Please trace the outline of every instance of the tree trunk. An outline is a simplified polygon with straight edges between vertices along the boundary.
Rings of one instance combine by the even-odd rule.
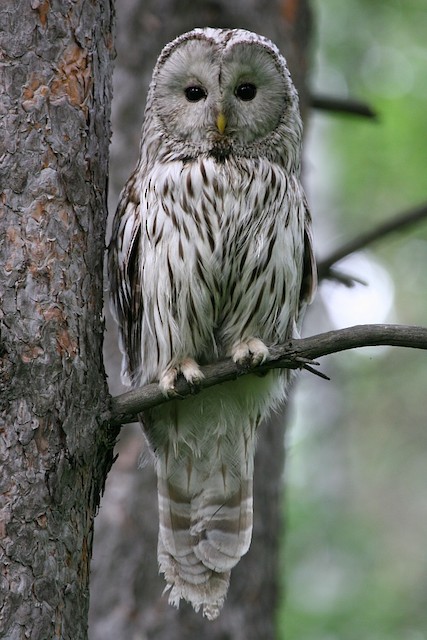
[[[6,640],[87,639],[88,580],[94,516],[111,462],[114,435],[98,422],[107,400],[102,357],[102,272],[106,207],[105,197],[108,160],[111,58],[112,46],[110,1],[3,0],[0,7],[1,66],[0,191],[0,329],[0,418],[1,502],[0,539],[1,561],[0,637]]]
[[[156,552],[158,527],[156,482],[151,465],[137,471],[138,452],[143,445],[140,431],[124,426],[119,458],[109,479],[109,490],[96,524],[96,543],[92,581],[91,640],[121,640],[147,638],[159,640],[202,638],[206,640],[272,640],[275,636],[275,621],[279,590],[279,546],[282,536],[281,519],[285,416],[276,416],[260,429],[255,465],[254,528],[251,549],[232,572],[230,590],[223,610],[218,620],[209,623],[184,603],[178,612],[167,604],[167,596],[161,596],[165,583],[158,573]],[[163,46],[177,35],[197,26],[242,27],[265,34],[278,44],[286,55],[300,93],[303,114],[306,106],[305,82],[308,56],[309,16],[307,0],[286,0],[268,3],[256,0],[181,2],[169,0],[159,3],[155,0],[121,0],[118,16],[118,57],[115,77],[114,132],[112,151],[112,183],[113,187],[112,208],[116,205],[118,192],[136,163],[146,90],[156,58]],[[120,367],[118,356],[113,347],[115,336],[108,341],[110,387],[117,393]]]

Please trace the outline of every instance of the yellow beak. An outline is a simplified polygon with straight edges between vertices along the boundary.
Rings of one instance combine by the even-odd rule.
[[[217,117],[216,122],[216,124],[217,128],[221,135],[223,135],[227,124],[227,121],[225,116],[221,111]]]

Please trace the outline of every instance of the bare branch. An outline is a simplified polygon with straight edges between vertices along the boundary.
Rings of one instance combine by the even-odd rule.
[[[178,397],[182,398],[223,382],[229,381],[250,373],[260,373],[276,368],[296,368],[312,370],[316,358],[333,353],[361,347],[380,345],[400,346],[427,350],[427,328],[415,326],[379,324],[377,325],[360,325],[300,339],[289,340],[285,344],[270,348],[270,357],[267,362],[253,369],[243,369],[229,359],[201,367],[205,378],[197,388],[192,387],[181,377],[177,380],[176,387]],[[111,399],[110,415],[103,417],[113,426],[134,421],[139,412],[169,401],[160,391],[159,386],[155,383],[131,391]]]
[[[368,104],[359,100],[350,98],[342,98],[333,96],[313,94],[311,97],[310,101],[312,108],[333,113],[346,114],[365,117],[373,119],[377,119],[377,112]]]
[[[318,274],[319,280],[327,278],[336,279],[334,272],[331,268],[335,263],[354,252],[363,249],[370,244],[378,240],[382,239],[387,235],[395,232],[399,232],[427,218],[427,203],[424,203],[419,206],[399,214],[375,227],[369,231],[363,233],[336,250],[324,259],[318,262]],[[341,276],[341,272],[337,272]]]

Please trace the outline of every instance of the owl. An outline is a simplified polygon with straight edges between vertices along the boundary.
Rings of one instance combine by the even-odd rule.
[[[158,560],[169,590],[169,602],[177,606],[182,598],[210,619],[217,618],[228,590],[231,570],[248,550],[252,534],[254,453],[258,424],[285,399],[290,373],[273,371],[261,376],[253,373],[182,399],[176,396],[175,382],[181,374],[195,388],[203,377],[200,366],[229,357],[249,370],[269,357],[269,347],[298,334],[303,312],[314,291],[316,274],[312,248],[310,216],[300,181],[300,164],[302,127],[297,96],[284,59],[274,44],[264,37],[244,30],[205,28],[181,35],[163,49],[154,69],[147,100],[138,165],[122,192],[114,222],[108,261],[113,310],[118,323],[123,360],[123,378],[134,387],[157,381],[171,401],[143,413],[141,423],[154,459],[158,482],[159,523]]]

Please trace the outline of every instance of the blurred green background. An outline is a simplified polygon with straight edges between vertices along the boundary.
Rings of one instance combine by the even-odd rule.
[[[427,640],[427,353],[405,349],[379,348],[350,352],[322,359],[322,370],[332,378],[330,383],[302,374],[293,403],[293,413],[287,443],[285,518],[288,526],[283,548],[284,597],[278,620],[279,637],[288,640]],[[378,120],[315,113],[308,123],[305,162],[305,179],[315,223],[316,242],[320,255],[325,255],[350,238],[380,222],[427,199],[427,0],[314,0],[317,36],[313,49],[315,61],[311,84],[317,93],[362,98],[378,111]],[[370,285],[347,289],[337,284],[323,283],[305,326],[306,335],[357,323],[386,322],[427,325],[427,221],[408,231],[392,235],[341,263],[341,268],[366,280]]]

